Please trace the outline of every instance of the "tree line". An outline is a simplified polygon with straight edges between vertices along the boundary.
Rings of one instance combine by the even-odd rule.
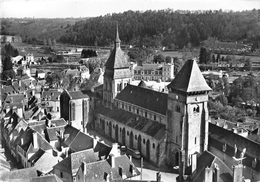
[[[168,9],[164,10],[154,11],[149,10],[144,12],[136,11],[129,11],[122,13],[115,13],[88,19],[86,20],[77,22],[72,26],[67,29],[65,34],[58,40],[65,43],[76,44],[102,46],[112,45],[115,35],[115,22],[118,21],[120,37],[123,43],[128,44],[150,47],[155,47],[166,46],[170,48],[182,48],[185,46],[199,46],[201,41],[205,40],[210,37],[215,37],[219,40],[226,41],[238,41],[242,40],[247,41],[259,41],[260,39],[259,27],[257,15],[257,10],[238,12],[223,12],[222,10],[216,11],[207,11],[201,12],[197,11],[193,12],[187,11],[183,12]]]

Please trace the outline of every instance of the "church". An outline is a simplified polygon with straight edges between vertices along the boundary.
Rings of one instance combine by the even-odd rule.
[[[145,159],[158,166],[166,164],[175,166],[179,166],[182,159],[184,167],[191,165],[192,154],[202,153],[208,146],[208,122],[209,120],[207,104],[208,100],[208,92],[212,90],[207,84],[195,60],[190,60],[186,62],[180,71],[168,86],[169,93],[168,94],[148,89],[145,84],[141,82],[138,86],[131,85],[133,76],[130,64],[129,64],[127,55],[121,49],[118,29],[117,27],[115,39],[114,47],[105,65],[105,69],[103,86],[103,103],[96,110],[94,125],[95,130],[113,141],[132,149],[137,149]]]

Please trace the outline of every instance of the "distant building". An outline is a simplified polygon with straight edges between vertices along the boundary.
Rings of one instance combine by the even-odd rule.
[[[168,64],[164,63],[162,64],[144,64],[141,66],[136,66],[134,70],[134,79],[136,80],[157,81],[161,80],[162,81],[169,81],[173,79],[174,77],[174,65],[171,63]]]

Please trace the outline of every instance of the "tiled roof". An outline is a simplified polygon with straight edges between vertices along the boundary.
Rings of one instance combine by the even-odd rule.
[[[82,151],[73,153],[69,156],[54,166],[54,168],[56,168],[62,171],[65,171],[73,174],[77,172],[79,167],[80,167],[82,162],[89,163],[96,162],[98,159],[93,150],[94,149],[90,149]]]
[[[112,119],[120,123],[147,134],[148,135],[153,137],[158,140],[159,140],[165,137],[166,132],[165,125],[157,122],[152,121],[148,119],[137,115],[127,111],[117,108],[115,108],[112,110],[101,105],[96,111],[97,113]]]
[[[209,147],[212,147],[222,151],[223,145],[226,144],[227,148],[225,152],[228,156],[233,157],[234,155],[235,149],[234,149],[236,144],[237,150],[237,154],[239,154],[244,150],[242,149],[246,148],[245,159],[243,160],[243,164],[250,168],[252,168],[252,160],[256,157],[258,161],[255,169],[253,170],[260,171],[260,144],[253,141],[249,139],[234,133],[233,132],[217,126],[213,124],[209,123]]]
[[[143,88],[141,87],[128,84],[121,92],[117,94],[116,99],[124,102],[133,104],[142,108],[150,110],[163,115],[166,115],[167,110],[167,106],[168,94],[160,92],[155,91],[150,89]]]
[[[78,133],[74,139],[69,146],[74,152],[80,151],[88,149],[93,148],[93,138],[86,134],[81,132],[78,132]]]
[[[27,168],[23,169],[15,170],[7,172],[0,172],[0,181],[11,181],[18,180],[23,181],[27,179],[29,179],[33,177],[37,177],[37,173],[35,168],[31,167],[32,168]]]
[[[60,97],[61,92],[56,90],[50,90],[46,91],[43,91],[42,94],[42,101],[43,99],[47,101],[47,100],[54,101],[58,101],[59,99],[59,95]]]
[[[70,95],[72,99],[76,99],[89,98],[88,95],[84,94],[80,91],[73,91],[69,92],[69,94]]]
[[[212,90],[211,89],[206,82],[195,60],[188,60],[186,62],[178,73],[175,78],[167,87],[172,89],[187,93],[190,92],[208,91]]]
[[[208,151],[204,151],[202,155],[200,155],[197,162],[197,166],[195,175],[192,180],[194,182],[200,182],[205,181],[205,168],[209,168],[214,169],[214,165],[217,165],[219,169],[219,178],[218,182],[229,182],[233,180],[232,173],[232,171],[227,167],[223,161],[222,161],[217,157],[213,154]]]
[[[31,182],[62,182],[62,181],[59,177],[54,174],[54,175],[43,176],[37,177],[31,179]]]

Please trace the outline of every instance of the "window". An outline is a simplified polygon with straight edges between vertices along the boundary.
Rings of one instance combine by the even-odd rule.
[[[178,104],[176,107],[176,111],[179,112],[180,112],[180,106]]]
[[[156,115],[154,115],[154,119],[156,122]]]
[[[59,107],[57,107],[57,112],[59,112]]]
[[[135,139],[137,140],[137,135],[135,135]]]
[[[137,109],[137,114],[139,114],[139,109]]]
[[[131,113],[131,106],[129,106],[129,110]]]
[[[63,172],[60,172],[60,177],[63,178]]]
[[[118,83],[117,86],[117,90],[119,93],[120,89],[120,83]]]
[[[195,138],[195,145],[196,143],[196,136]]]
[[[121,129],[120,127],[120,131],[121,133]]]
[[[127,131],[127,135],[129,136],[129,131]]]
[[[145,139],[143,139],[143,144],[145,144]]]
[[[199,113],[199,109],[200,110],[198,105],[194,107],[193,110],[194,113]]]
[[[153,143],[153,148],[155,148],[155,143]]]
[[[124,103],[122,103],[122,109],[124,109]]]
[[[145,117],[147,117],[147,112],[145,110]]]
[[[178,136],[176,136],[176,143],[178,143]]]

